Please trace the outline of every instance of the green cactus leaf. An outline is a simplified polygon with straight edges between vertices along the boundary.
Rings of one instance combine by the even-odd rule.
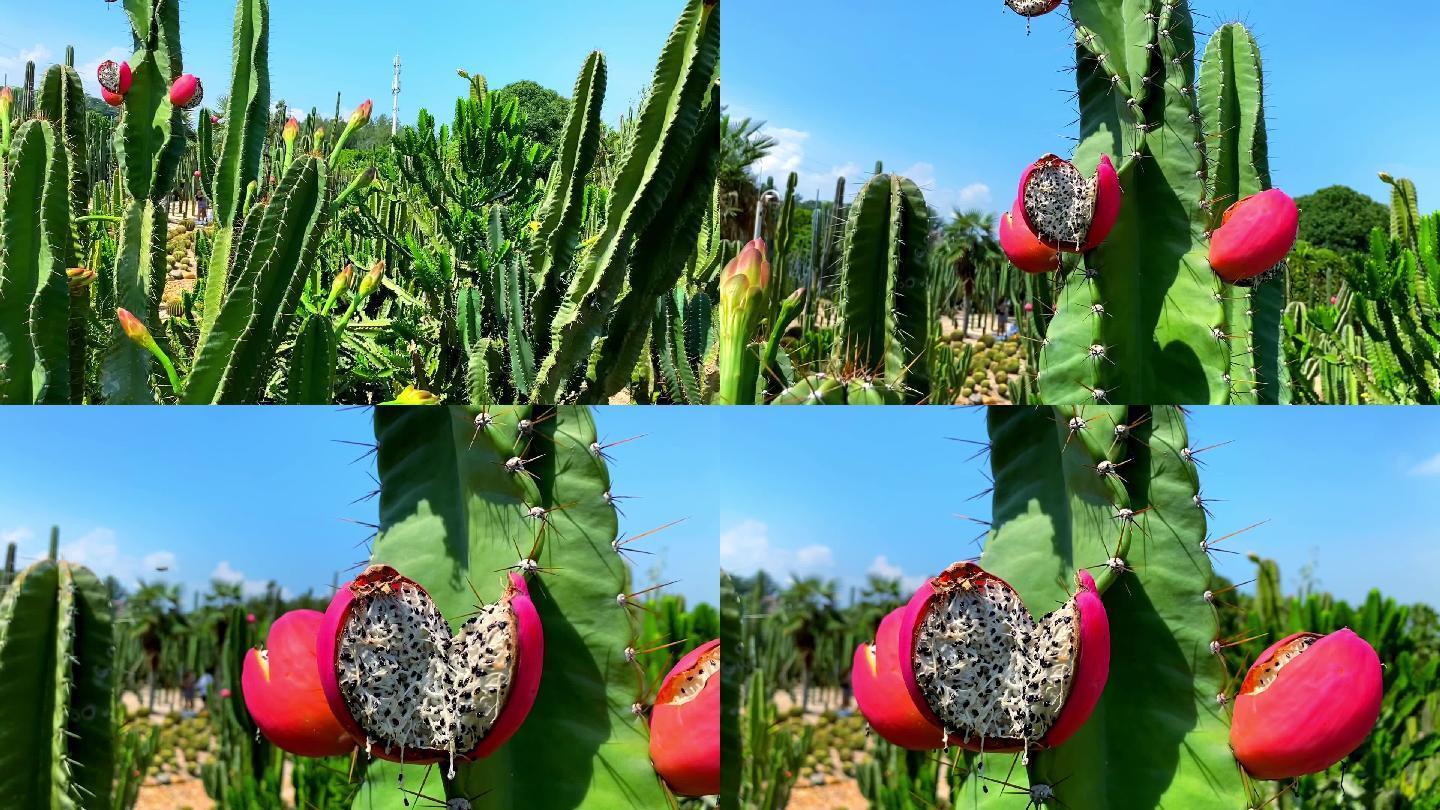
[[[513,738],[486,760],[456,767],[457,777],[447,788],[451,796],[478,796],[479,808],[664,807],[668,801],[649,763],[646,725],[630,708],[644,697],[641,672],[623,656],[637,634],[636,622],[615,598],[632,590],[625,560],[613,549],[617,528],[604,461],[591,449],[597,439],[589,411],[572,407],[543,412],[517,406],[491,414],[494,422],[477,429],[472,412],[461,409],[388,407],[375,411],[382,521],[371,562],[384,562],[422,584],[451,621],[474,608],[476,591],[486,602],[500,596],[507,569],[533,550],[540,565],[554,572],[529,576],[529,586],[544,628],[545,656],[539,695],[526,721]],[[394,767],[374,768],[355,808],[401,808]],[[513,457],[530,458],[525,473],[507,472],[504,462]],[[425,769],[407,765],[406,785],[418,785]],[[528,515],[532,505],[552,510],[543,522]],[[533,420],[533,436],[522,438],[520,420]],[[539,768],[535,762],[564,762],[563,767]]]

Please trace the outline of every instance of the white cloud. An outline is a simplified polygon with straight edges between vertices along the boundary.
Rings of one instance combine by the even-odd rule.
[[[52,62],[50,49],[42,44],[37,44],[29,48],[23,48],[14,54],[0,54],[0,74],[9,75],[11,85],[17,85],[23,83],[25,64],[33,61],[36,65],[37,74],[42,73]]]
[[[1440,452],[1423,461],[1415,466],[1410,470],[1410,474],[1414,476],[1435,476],[1440,475]]]
[[[879,555],[873,560],[866,573],[870,575],[887,579],[897,580],[901,582],[902,592],[908,592],[918,589],[926,577],[919,575],[907,575],[901,566],[890,562],[886,555]]]
[[[748,575],[762,569],[776,576],[802,576],[823,574],[833,570],[835,563],[833,552],[827,545],[811,544],[795,549],[774,546],[771,542],[766,524],[752,519],[748,519],[720,533],[720,558],[722,566],[737,573]]]
[[[132,586],[139,580],[157,578],[156,567],[167,567],[173,575],[177,559],[174,553],[162,550],[142,556],[126,553],[112,528],[98,527],[71,540],[62,530],[58,551],[61,559],[87,567],[101,579],[112,576],[126,586]],[[0,531],[0,544],[13,542],[17,544],[17,566],[27,566],[48,555],[49,531],[36,533],[27,526]]]
[[[243,593],[246,597],[262,594],[266,591],[267,581],[247,579],[243,572],[236,569],[226,560],[221,560],[211,574],[211,580],[218,580],[233,584],[241,584]]]

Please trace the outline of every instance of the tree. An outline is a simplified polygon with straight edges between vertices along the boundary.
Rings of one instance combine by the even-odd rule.
[[[952,268],[959,283],[959,295],[962,305],[961,330],[968,332],[972,300],[980,293],[994,291],[996,274],[1004,267],[1003,255],[996,234],[996,219],[993,213],[976,210],[963,211],[955,210],[951,219],[935,235],[934,257]]]
[[[558,144],[570,113],[571,101],[552,90],[530,80],[521,80],[505,86],[496,91],[502,102],[511,98],[517,99],[521,112],[528,118],[523,132],[529,140],[538,142],[554,149]]]
[[[776,140],[761,132],[766,122],[747,119],[732,120],[726,113],[722,118],[721,135],[721,152],[718,178],[720,190],[724,237],[731,239],[748,239],[750,230],[744,221],[755,208],[759,193],[750,168],[768,155],[776,145]]]
[[[1367,252],[1369,232],[1375,228],[1388,228],[1389,220],[1388,209],[1379,202],[1346,186],[1334,185],[1296,199],[1300,210],[1299,223],[1299,239],[1308,242],[1314,247],[1328,249],[1344,255]]]

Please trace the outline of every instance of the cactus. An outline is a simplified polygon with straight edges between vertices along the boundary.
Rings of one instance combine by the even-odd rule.
[[[930,393],[929,363],[935,307],[928,290],[929,265],[927,254],[929,239],[928,209],[919,188],[908,178],[882,172],[869,180],[857,194],[850,207],[844,234],[839,277],[839,342],[828,366],[806,375],[778,394],[775,404],[895,404],[923,402]]]
[[[1347,283],[1355,293],[1355,315],[1367,338],[1368,356],[1373,366],[1376,393],[1389,402],[1429,404],[1440,402],[1440,214],[1419,216],[1416,189],[1410,181],[1382,175],[1382,179],[1393,186],[1390,237],[1377,229],[1371,233],[1369,255],[1347,273]]]
[[[602,401],[627,384],[646,338],[655,301],[674,287],[695,244],[714,183],[719,151],[718,74],[720,33],[719,0],[689,0],[663,50],[648,93],[636,119],[629,152],[619,169],[608,199],[604,225],[593,246],[579,258],[554,311],[534,326],[549,325],[549,331],[535,336],[535,357],[541,358],[528,399],[538,402],[556,402],[575,389],[571,381],[583,372],[597,339],[605,337],[587,398]],[[553,215],[576,203],[574,185],[561,163],[548,181],[565,185],[546,213]],[[580,118],[572,116],[562,142],[569,142]],[[558,227],[550,242],[569,243]],[[554,282],[536,283],[536,289],[550,289]]]
[[[0,602],[0,698],[6,707],[7,722],[0,725],[0,794],[16,807],[110,807],[113,772],[112,706],[115,698],[114,649],[111,607],[105,586],[86,568],[48,558],[18,574]]]
[[[1170,806],[1230,808],[1256,805],[1228,744],[1227,674],[1220,652],[1218,605],[1209,596],[1216,580],[1208,557],[1215,542],[1206,536],[1207,512],[1200,491],[1197,450],[1191,447],[1180,410],[1094,406],[1048,410],[1002,408],[989,410],[990,447],[994,480],[993,527],[980,564],[1013,585],[1033,612],[1041,614],[1068,597],[1067,585],[1076,569],[1091,568],[1102,590],[1111,628],[1112,660],[1107,689],[1089,722],[1066,744],[1029,755],[1028,785],[1018,772],[1009,780],[1029,797],[1048,787],[1061,805],[1095,807]],[[993,778],[1004,773],[1010,762],[992,755],[983,772]]]
[[[0,197],[0,404],[62,403],[68,398],[69,376],[67,256],[73,248],[71,229],[70,174],[65,146],[55,125],[45,120],[32,120],[20,125],[14,136],[9,161],[10,171]]]
[[[506,568],[525,572],[545,634],[544,668],[538,697],[524,725],[492,757],[457,766],[455,778],[444,780],[447,797],[469,797],[476,807],[662,807],[670,801],[650,765],[643,707],[649,696],[641,666],[627,657],[627,648],[636,648],[642,624],[631,597],[630,573],[619,542],[608,474],[589,411],[569,406],[545,412],[518,406],[499,413],[452,408],[381,407],[375,414],[380,490],[380,527],[370,562],[390,565],[422,585],[445,616],[457,617],[500,594]],[[406,795],[396,788],[401,766],[374,761],[356,808],[401,808]],[[424,776],[424,767],[404,766],[403,788],[415,790]],[[560,769],[530,767],[539,761],[564,761]],[[440,791],[433,772],[429,784]]]
[[[1126,195],[1119,220],[1104,244],[1084,257],[1085,267],[1066,276],[1040,357],[1038,393],[1046,404],[1078,404],[1117,401],[1152,403],[1284,403],[1288,386],[1279,355],[1279,326],[1283,297],[1281,285],[1261,281],[1248,289],[1224,284],[1209,268],[1206,237],[1230,203],[1270,187],[1259,51],[1248,31],[1236,23],[1219,28],[1206,50],[1196,86],[1192,16],[1184,0],[1075,0],[1069,6],[1076,25],[1081,132],[1074,162],[1086,175],[1105,155],[1117,165]]]

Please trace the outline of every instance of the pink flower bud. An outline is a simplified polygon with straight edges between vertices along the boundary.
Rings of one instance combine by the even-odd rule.
[[[766,255],[766,246],[763,239],[756,239],[747,244],[738,255],[727,264],[720,276],[721,299],[749,298],[759,296],[768,287],[770,276],[770,269]]]
[[[123,331],[127,337],[138,346],[148,349],[155,345],[153,338],[144,324],[125,308],[117,308],[116,313]]]
[[[373,108],[373,102],[369,99],[360,104],[352,114],[348,122],[351,127],[361,126],[369,122]]]
[[[211,115],[210,118],[212,125],[217,125],[220,123],[220,119],[218,115]]]
[[[287,146],[293,143],[298,134],[299,128],[299,123],[297,119],[291,116],[284,126],[282,136]]]
[[[199,106],[203,98],[203,88],[199,79],[192,74],[184,74],[172,84],[169,95],[170,102],[175,106],[184,109],[193,109]]]
[[[383,259],[375,262],[371,268],[361,280],[359,284],[358,295],[362,299],[368,297],[379,285],[384,274],[385,264]]]
[[[252,625],[256,623],[256,618],[255,614],[251,613],[247,613],[246,619],[247,623],[252,624]]]
[[[231,697],[231,690],[228,688],[222,688],[220,691],[220,697],[223,699],[227,699]]]

